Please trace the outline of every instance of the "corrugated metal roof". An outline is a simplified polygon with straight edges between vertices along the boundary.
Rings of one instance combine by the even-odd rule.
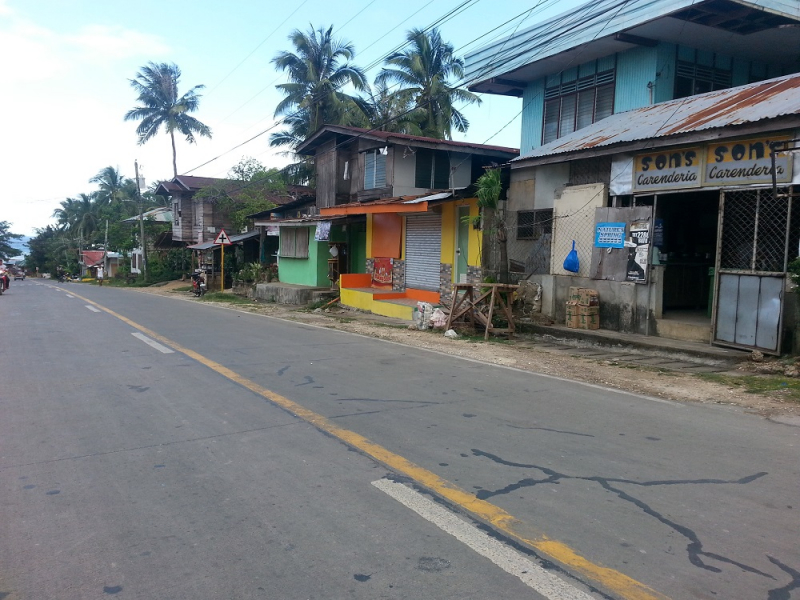
[[[508,77],[515,78],[514,71],[523,67],[572,50],[578,51],[579,56],[556,66],[553,72],[622,50],[631,49],[632,44],[615,41],[615,35],[624,33],[649,36],[662,41],[686,40],[693,25],[684,20],[673,19],[672,28],[666,22],[676,13],[685,9],[693,10],[714,4],[711,0],[594,0],[498,40],[467,55],[465,61],[465,76],[471,90],[481,88],[481,84],[496,78]],[[730,0],[735,4],[789,19],[800,19],[800,2],[787,0]],[[728,45],[747,44],[749,36],[738,36],[719,30],[720,34],[728,40]],[[712,26],[697,30],[713,35]],[[661,25],[654,29],[651,25],[657,19]]]
[[[173,218],[171,209],[163,207],[159,207],[151,210],[145,211],[142,215],[145,220],[156,222],[172,222]],[[139,219],[138,215],[122,220],[123,223],[138,223]]]
[[[259,236],[261,234],[257,231],[252,231],[246,233],[234,235],[229,237],[229,238],[232,243],[236,243]]]
[[[213,242],[203,242],[196,244],[192,245],[188,245],[187,248],[195,250],[205,250],[217,247],[219,246]]]
[[[616,114],[594,124],[542,146],[512,161],[517,162],[535,158],[605,147],[628,142],[669,137],[694,132],[746,124],[785,116],[800,115],[800,74],[795,74],[752,84],[662,103]]]
[[[324,125],[297,147],[296,152],[300,154],[313,154],[320,140],[330,135],[340,134],[380,141],[385,141],[389,143],[414,145],[414,142],[454,148],[454,152],[459,149],[465,152],[478,151],[485,153],[495,153],[516,155],[520,152],[517,148],[513,148],[435,138],[347,126],[335,125]]]

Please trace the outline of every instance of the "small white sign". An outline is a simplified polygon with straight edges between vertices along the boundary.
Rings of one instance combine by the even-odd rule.
[[[214,241],[214,244],[225,245],[231,245],[232,243],[223,228]]]

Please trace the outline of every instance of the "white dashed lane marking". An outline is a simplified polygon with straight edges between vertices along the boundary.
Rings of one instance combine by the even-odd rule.
[[[132,335],[143,342],[165,354],[169,353],[173,353],[175,351],[159,343],[143,334],[135,331]]]
[[[487,558],[504,571],[518,578],[528,586],[549,600],[592,600],[593,597],[548,571],[516,550],[487,534],[448,510],[407,486],[385,479],[371,482],[374,486],[460,541],[479,554]]]

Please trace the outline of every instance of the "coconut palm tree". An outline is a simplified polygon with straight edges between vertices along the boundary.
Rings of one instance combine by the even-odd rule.
[[[457,87],[452,79],[458,80],[464,77],[464,60],[455,56],[452,44],[443,41],[438,29],[427,31],[412,28],[407,34],[408,47],[404,50],[393,53],[385,61],[386,65],[378,76],[378,81],[384,83],[398,83],[402,86],[399,93],[407,95],[416,107],[416,116],[423,135],[450,140],[453,128],[462,133],[468,129],[469,121],[453,105],[459,102],[467,104],[480,103],[478,96],[464,89]]]
[[[111,205],[121,201],[129,199],[129,195],[134,181],[124,177],[117,168],[109,166],[104,168],[89,180],[90,183],[97,183],[99,188],[95,195],[95,201],[99,204],[105,206]]]
[[[275,86],[286,96],[275,108],[275,117],[284,117],[284,123],[288,125],[287,130],[273,134],[270,139],[271,146],[288,146],[293,148],[324,124],[338,124],[347,125],[352,123],[351,112],[355,106],[354,98],[340,89],[349,84],[358,91],[364,90],[367,86],[363,71],[350,63],[355,53],[352,43],[334,38],[331,25],[328,29],[321,28],[304,32],[295,29],[288,38],[295,47],[295,52],[282,51],[271,60],[278,70],[287,71],[289,82]]]
[[[181,72],[177,64],[157,63],[150,62],[141,68],[134,79],[129,80],[131,85],[139,94],[137,100],[142,104],[128,111],[123,118],[127,121],[142,121],[137,128],[140,146],[158,133],[162,127],[171,135],[174,177],[177,177],[175,132],[182,134],[188,143],[196,143],[195,134],[211,138],[211,128],[188,114],[198,109],[200,96],[196,91],[204,88],[204,85],[197,85],[181,96],[177,95]]]
[[[412,98],[401,90],[397,92],[392,92],[385,81],[376,81],[371,89],[367,89],[365,94],[356,101],[365,119],[364,125],[369,128],[384,131],[417,135],[421,136],[422,132],[414,116]]]

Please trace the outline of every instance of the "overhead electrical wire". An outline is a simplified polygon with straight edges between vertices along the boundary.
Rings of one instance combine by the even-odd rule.
[[[243,146],[283,124],[286,118],[299,115],[301,111],[298,110],[291,114],[286,116],[283,120],[277,122],[248,139],[234,146],[228,150],[201,164],[186,171],[182,174],[186,175],[215,161],[234,150]],[[427,31],[437,26],[441,22],[445,22],[463,10],[470,7],[480,0],[465,0],[456,7],[437,19],[422,31]],[[376,59],[367,67],[363,70],[368,70],[381,63],[387,57],[396,52],[410,42],[406,41],[398,46],[387,54]]]

